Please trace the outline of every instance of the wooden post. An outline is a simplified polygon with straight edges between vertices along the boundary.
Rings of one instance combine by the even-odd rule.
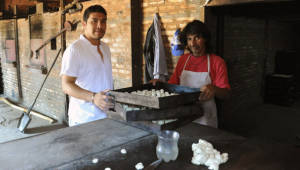
[[[199,20],[205,23],[205,7],[199,7],[200,9],[199,8],[200,17],[199,15]]]
[[[142,66],[143,58],[143,53],[142,49],[143,49],[141,44],[143,44],[141,39],[142,35],[142,29],[141,31],[142,25],[142,10],[141,12],[142,6],[142,2],[139,0],[132,0],[131,3],[131,46],[132,52],[131,50],[132,56],[132,86],[140,85],[144,82],[142,82],[143,72]]]
[[[36,14],[43,14],[44,10],[43,12],[43,4],[44,3],[40,2],[36,4]]]
[[[65,95],[65,100],[66,98],[65,105],[65,117],[63,121],[64,121],[64,123],[68,125],[68,111],[69,99],[68,95]],[[65,31],[62,35],[61,33],[61,56],[63,56],[64,50],[65,52],[66,44],[66,33]],[[61,29],[63,29],[65,21],[66,21],[66,17],[65,14],[61,14]],[[60,0],[60,11],[63,11],[65,8],[65,2],[64,0]]]
[[[61,55],[63,55],[64,52],[66,47],[66,33],[64,32],[61,36],[61,47],[62,51]],[[66,20],[65,14],[62,14],[61,17],[61,29],[65,28],[64,27],[64,24]],[[65,4],[64,0],[60,0],[60,8],[62,12],[65,8]]]
[[[18,17],[17,10],[17,6],[14,6],[15,23],[14,24],[15,40],[15,46],[16,62],[16,67],[17,81],[18,87],[19,99],[22,99],[23,98],[22,91],[21,79],[20,64],[19,49],[18,32],[18,28],[17,15]]]

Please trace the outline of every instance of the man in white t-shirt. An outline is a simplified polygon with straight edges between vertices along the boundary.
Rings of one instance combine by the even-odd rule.
[[[111,55],[109,47],[105,43],[101,41],[106,31],[107,14],[104,8],[99,5],[94,5],[86,9],[83,16],[83,23],[84,32],[79,39],[72,43],[66,50],[63,55],[61,73],[60,73],[62,80],[62,88],[64,92],[70,96],[69,109],[68,113],[69,117],[69,126],[72,126],[100,119],[106,118],[107,116],[105,112],[109,109],[114,107],[111,96],[106,95],[108,91],[113,89],[112,69],[111,60]]]

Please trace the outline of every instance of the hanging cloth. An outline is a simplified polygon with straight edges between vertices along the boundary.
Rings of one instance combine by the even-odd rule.
[[[177,29],[174,34],[173,38],[171,42],[171,51],[173,56],[180,56],[184,53],[184,49],[182,44],[181,43],[179,39],[180,31],[180,29]]]
[[[152,24],[148,30],[144,47],[144,55],[146,64],[145,71],[145,82],[147,82],[152,79],[159,79],[165,81],[168,74],[164,45],[162,40],[161,31],[161,25],[158,14],[156,13]]]
[[[152,24],[149,29],[148,29],[144,46],[144,51],[145,67],[145,71],[144,82],[146,83],[153,79],[154,79],[153,73],[154,63],[154,51],[155,47],[154,32],[154,25],[152,22]]]

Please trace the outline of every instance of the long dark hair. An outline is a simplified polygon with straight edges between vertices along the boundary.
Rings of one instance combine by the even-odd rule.
[[[211,34],[210,32],[204,23],[198,20],[194,20],[194,21],[188,23],[181,32],[179,36],[179,39],[182,45],[185,47],[187,46],[187,35],[197,35],[205,39],[206,41],[205,40],[206,53],[211,53],[212,51],[211,38]],[[188,49],[189,51],[191,50],[189,49]]]

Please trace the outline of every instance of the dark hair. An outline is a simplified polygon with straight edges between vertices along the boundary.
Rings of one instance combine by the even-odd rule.
[[[86,22],[88,20],[90,13],[95,12],[104,13],[102,14],[107,15],[106,10],[100,5],[94,5],[89,7],[84,11],[83,20],[84,21]]]
[[[179,39],[182,45],[185,47],[187,46],[187,36],[190,35],[197,35],[205,39],[206,52],[208,53],[212,52],[211,38],[211,34],[210,32],[204,23],[198,20],[194,20],[194,21],[188,23],[181,32],[179,36]]]

